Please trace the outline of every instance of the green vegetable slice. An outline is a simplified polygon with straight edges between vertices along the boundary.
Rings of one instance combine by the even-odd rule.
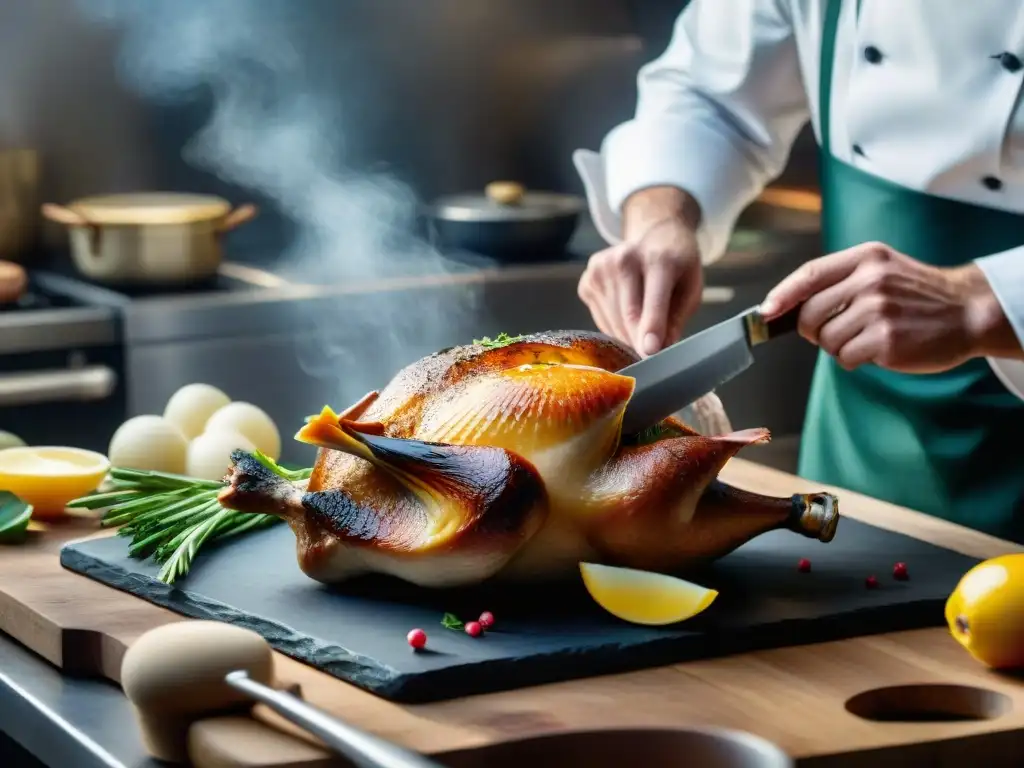
[[[33,507],[8,491],[0,491],[0,543],[15,543],[23,540],[33,513]]]

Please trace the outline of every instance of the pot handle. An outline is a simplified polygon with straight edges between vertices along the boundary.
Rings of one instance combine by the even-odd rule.
[[[93,257],[98,256],[100,250],[101,230],[100,226],[90,221],[81,214],[70,208],[51,203],[44,203],[41,207],[41,211],[44,217],[52,221],[69,226],[84,227],[88,229],[89,235],[89,252]]]
[[[72,209],[52,203],[44,203],[41,207],[41,211],[44,217],[55,222],[70,226],[90,226],[91,222],[77,212]]]
[[[236,208],[228,213],[217,226],[216,230],[218,234],[223,234],[228,232],[255,218],[258,213],[258,208],[253,204],[245,204]]]

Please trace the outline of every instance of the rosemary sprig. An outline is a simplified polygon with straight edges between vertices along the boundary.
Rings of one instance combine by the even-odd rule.
[[[100,524],[107,528],[116,528],[118,535],[130,538],[129,555],[141,559],[151,557],[163,566],[158,575],[160,581],[170,585],[186,575],[202,547],[229,538],[271,526],[280,520],[272,515],[241,513],[222,507],[216,497],[226,483],[203,480],[167,473],[112,467],[109,476],[110,491],[96,492],[72,501],[69,507],[87,509],[104,509]],[[290,470],[279,465],[263,453],[256,451],[253,456],[272,472],[292,482],[309,478],[312,469]]]

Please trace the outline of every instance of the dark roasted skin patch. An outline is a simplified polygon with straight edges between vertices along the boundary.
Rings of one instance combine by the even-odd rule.
[[[445,499],[466,512],[459,539],[463,541],[468,537],[484,540],[519,534],[539,505],[546,507],[546,494],[543,482],[532,465],[521,457],[499,448],[440,444],[362,434],[356,437],[371,449],[377,458],[418,479],[435,490],[443,504]],[[301,502],[320,525],[339,538],[354,542],[363,542],[394,551],[416,549],[418,542],[414,533],[426,530],[425,512],[411,492],[404,498],[391,498],[389,508],[371,508],[354,500],[341,489],[305,493]]]
[[[378,458],[416,477],[467,508],[481,510],[473,524],[478,533],[505,534],[517,531],[538,503],[547,502],[544,484],[533,465],[518,455],[501,448],[442,444],[415,440],[403,440],[357,433],[358,438],[371,449]]]
[[[481,535],[513,535],[519,533],[527,519],[539,505],[547,506],[547,498],[545,486],[534,468],[515,455],[505,452],[509,460],[501,492],[493,499],[478,523],[477,530]]]
[[[389,527],[380,515],[380,511],[358,503],[339,488],[324,491],[308,492],[302,496],[302,504],[309,513],[313,523],[339,538],[369,542],[388,543],[390,534]],[[411,510],[405,514],[412,514]]]

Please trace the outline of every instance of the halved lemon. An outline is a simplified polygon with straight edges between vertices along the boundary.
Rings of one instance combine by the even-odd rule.
[[[37,518],[49,518],[61,516],[68,502],[93,491],[103,482],[110,468],[110,461],[102,454],[77,448],[52,446],[9,447],[0,451],[0,489],[9,491],[34,508],[33,516]]]
[[[708,608],[718,596],[718,592],[678,578],[658,573],[589,563],[580,563],[580,569],[586,589],[593,599],[607,611],[616,617],[632,623],[647,625],[665,625],[677,623],[693,617]]]

